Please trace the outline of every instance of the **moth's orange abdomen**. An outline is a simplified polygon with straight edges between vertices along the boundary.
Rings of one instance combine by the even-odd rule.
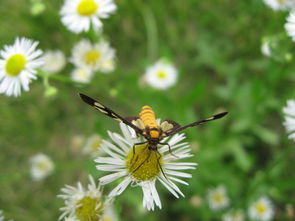
[[[144,127],[147,127],[151,129],[158,129],[158,124],[157,124],[154,112],[151,107],[147,106],[143,106],[141,112],[140,111],[139,116],[142,121],[144,125]],[[154,133],[153,133],[152,132],[153,136],[151,137],[156,136],[158,135]]]

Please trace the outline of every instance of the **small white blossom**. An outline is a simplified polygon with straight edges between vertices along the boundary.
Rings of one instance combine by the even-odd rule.
[[[62,51],[58,50],[49,50],[45,52],[43,58],[44,60],[44,64],[42,68],[44,71],[50,74],[57,73],[61,71],[64,67],[66,63],[66,60],[64,55]]]
[[[104,73],[108,73],[114,70],[115,66],[115,49],[111,48],[108,42],[103,40],[97,43],[93,44],[88,40],[87,39],[83,39],[77,43],[74,47],[72,51],[72,56],[70,60],[76,67],[85,68],[89,69],[94,72],[99,71]]]
[[[74,69],[71,73],[71,79],[74,81],[82,83],[89,83],[94,75],[93,73],[90,69],[84,68],[78,68]]]
[[[100,178],[101,185],[105,185],[121,178],[124,179],[108,194],[111,198],[119,195],[130,185],[134,187],[138,186],[142,188],[143,194],[143,206],[149,210],[154,210],[154,204],[160,208],[162,207],[159,195],[156,189],[156,181],[160,182],[164,186],[177,198],[184,195],[174,182],[189,185],[181,178],[190,178],[191,174],[180,171],[190,169],[194,169],[196,165],[195,163],[182,162],[174,162],[177,160],[184,159],[192,156],[188,143],[180,142],[186,138],[183,134],[176,134],[169,138],[162,141],[163,142],[168,142],[175,157],[170,153],[167,145],[164,145],[158,148],[158,151],[149,150],[145,144],[137,145],[133,153],[133,147],[135,143],[143,142],[143,138],[137,137],[134,130],[122,123],[120,124],[123,136],[116,133],[109,132],[109,135],[113,142],[111,142],[104,140],[101,146],[102,151],[103,151],[109,155],[108,157],[99,157],[94,161],[98,163],[96,167],[98,170],[111,172],[109,174]]]
[[[212,210],[217,211],[225,208],[229,205],[230,201],[227,195],[227,192],[225,187],[221,185],[216,188],[212,188],[208,190],[207,198],[209,206]]]
[[[100,31],[103,25],[101,19],[109,18],[107,17],[116,10],[116,6],[112,0],[65,0],[65,2],[61,9],[60,13],[62,17],[62,23],[71,31],[77,34],[83,32],[89,31],[91,27],[96,31]]]
[[[274,210],[273,205],[269,198],[265,196],[259,198],[256,202],[252,203],[249,209],[248,214],[249,212],[249,217],[254,220],[267,221],[271,220],[274,214]]]
[[[161,60],[159,60],[154,64],[150,66],[147,68],[144,76],[144,80],[152,87],[156,88],[157,89],[164,90],[169,88],[175,84],[177,80],[178,74],[177,70],[174,66],[174,65],[165,61]]]
[[[102,138],[98,134],[94,134],[87,138],[85,146],[82,148],[82,152],[85,154],[90,155],[93,157],[97,157],[101,152],[100,147],[102,143]]]
[[[8,96],[19,96],[22,88],[25,92],[29,90],[29,85],[32,80],[36,79],[36,69],[41,67],[43,63],[43,59],[39,57],[42,55],[42,51],[37,48],[38,43],[26,38],[16,38],[16,39],[13,45],[5,45],[3,50],[0,51],[0,93],[4,93]]]
[[[264,0],[265,4],[267,5],[275,11],[284,10],[289,10],[293,8],[294,8],[295,4],[295,1],[293,0]]]
[[[263,42],[261,46],[261,51],[264,56],[270,57],[272,54],[272,53],[269,42]]]
[[[30,171],[32,179],[36,181],[42,180],[43,179],[50,175],[53,171],[54,169],[54,165],[51,159],[46,155],[42,153],[40,153],[35,155],[30,159],[31,167]]]
[[[223,215],[222,220],[223,221],[244,221],[245,219],[245,215],[243,211],[239,209],[240,210],[231,210],[225,214]]]
[[[292,39],[292,41],[295,41],[295,12],[290,12],[289,16],[287,17],[287,21],[285,25],[285,28],[287,33]]]
[[[288,133],[290,134],[289,137],[291,139],[294,141],[295,141],[295,100],[288,100],[287,102],[287,106],[283,108],[283,112],[285,115],[285,119],[284,126],[285,126]]]

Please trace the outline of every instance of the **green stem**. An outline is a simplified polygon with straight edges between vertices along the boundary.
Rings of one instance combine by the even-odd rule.
[[[147,39],[147,56],[149,60],[155,60],[158,56],[158,33],[157,28],[156,21],[151,9],[147,6],[145,5],[141,5],[142,10],[142,14],[144,21],[146,29]]]
[[[44,79],[44,85],[48,85],[49,83],[48,84],[48,79],[52,79],[66,83],[73,84],[79,84],[84,85],[84,83],[79,82],[71,80],[71,79],[65,76],[64,76],[57,74],[49,74],[39,71],[38,73],[37,71],[37,76],[38,76]]]

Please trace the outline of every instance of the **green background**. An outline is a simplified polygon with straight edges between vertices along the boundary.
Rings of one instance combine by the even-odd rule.
[[[75,185],[78,180],[86,185],[88,172],[97,178],[104,174],[95,169],[93,161],[88,157],[82,155],[80,149],[72,143],[73,136],[80,135],[86,137],[96,132],[107,139],[107,131],[120,131],[117,122],[102,115],[83,103],[77,95],[79,91],[97,99],[123,116],[137,115],[142,105],[150,105],[160,119],[172,119],[181,124],[189,123],[223,110],[229,111],[229,115],[224,119],[185,131],[187,140],[193,144],[194,157],[187,161],[199,163],[198,169],[192,172],[194,177],[188,180],[189,186],[178,185],[187,197],[176,200],[161,184],[157,186],[163,206],[162,210],[157,208],[154,212],[144,212],[142,206],[142,194],[139,188],[129,188],[117,198],[114,205],[120,220],[178,220],[182,221],[201,220],[218,220],[228,209],[217,212],[210,211],[205,197],[208,188],[224,184],[232,203],[230,208],[241,208],[246,211],[251,202],[263,195],[268,195],[275,204],[275,220],[288,220],[286,213],[286,204],[295,204],[294,143],[287,139],[287,134],[283,125],[284,120],[282,110],[288,99],[294,99],[295,66],[293,61],[287,63],[284,59],[286,51],[292,52],[293,44],[289,38],[285,37],[280,41],[273,58],[264,57],[260,52],[261,40],[264,36],[284,34],[284,25],[287,12],[274,12],[260,1],[256,0],[240,1],[224,0],[204,1],[190,0],[182,1],[177,0],[163,1],[117,0],[118,11],[104,21],[104,34],[117,51],[117,69],[110,75],[98,73],[90,84],[82,87],[58,80],[50,80],[51,85],[58,88],[58,95],[48,98],[44,96],[44,87],[41,79],[32,83],[29,92],[25,92],[18,98],[0,96],[0,207],[6,216],[17,221],[55,221],[60,214],[59,208],[63,206],[63,201],[55,197],[65,184]],[[34,16],[30,13],[31,1],[21,0],[1,0],[0,9],[0,46],[13,43],[16,36],[23,36],[39,41],[41,49],[61,49],[69,58],[74,44],[84,37],[96,40],[92,33],[76,35],[70,32],[61,24],[59,13],[62,1],[42,1],[46,6],[45,11],[39,15]],[[171,60],[179,70],[179,79],[175,86],[165,91],[158,91],[139,83],[146,67],[162,57],[166,57]],[[29,158],[40,151],[49,155],[55,163],[55,171],[51,176],[40,182],[32,182],[29,173]],[[189,200],[196,195],[203,199],[200,206],[194,207]],[[69,63],[60,75],[67,77],[73,68]],[[104,187],[105,194],[109,192],[116,183]]]

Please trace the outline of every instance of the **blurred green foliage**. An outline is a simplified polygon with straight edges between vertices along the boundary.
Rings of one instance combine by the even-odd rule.
[[[117,51],[118,63],[116,71],[110,75],[98,74],[89,85],[81,87],[52,80],[51,84],[58,88],[57,96],[50,98],[43,97],[44,89],[41,80],[31,84],[31,90],[16,98],[0,96],[0,145],[1,149],[0,162],[0,209],[4,210],[7,217],[15,220],[32,221],[49,221],[56,220],[60,213],[58,209],[63,206],[62,200],[55,198],[64,184],[74,184],[80,180],[86,182],[88,172],[97,178],[103,174],[95,169],[94,164],[88,157],[82,156],[80,150],[73,145],[72,138],[77,135],[87,136],[97,132],[107,139],[107,130],[119,131],[117,123],[96,112],[81,102],[76,93],[82,92],[96,98],[124,116],[137,115],[141,106],[147,104],[153,107],[158,118],[173,119],[182,125],[210,115],[221,110],[229,111],[227,118],[185,131],[189,141],[193,144],[195,157],[189,160],[199,164],[198,169],[193,172],[193,178],[189,180],[190,186],[180,186],[187,198],[176,199],[162,186],[157,184],[164,209],[147,213],[141,208],[142,194],[140,188],[128,188],[114,203],[121,220],[217,220],[224,212],[211,212],[205,199],[207,188],[223,184],[227,187],[232,207],[246,210],[251,201],[264,194],[270,196],[276,207],[275,220],[287,220],[285,205],[295,203],[294,144],[289,140],[282,125],[283,119],[281,110],[287,99],[295,98],[294,81],[294,62],[280,62],[263,56],[260,51],[261,39],[266,36],[284,32],[283,26],[287,12],[274,12],[258,0],[241,1],[220,0],[210,1],[157,1],[121,0],[116,2],[118,6],[117,12],[104,22],[104,33]],[[59,10],[63,1],[43,1],[46,7],[43,12],[35,16],[31,15],[31,6],[28,0],[2,0],[0,6],[0,46],[11,44],[16,36],[25,36],[39,41],[42,49],[60,49],[70,56],[72,45],[87,34],[73,35],[60,22]],[[180,74],[177,85],[166,91],[159,91],[146,87],[140,86],[139,82],[146,66],[163,56],[169,58],[178,68]],[[54,174],[39,183],[31,181],[28,170],[29,158],[37,152],[47,153],[57,165]],[[196,195],[202,198],[202,204],[198,207],[191,206],[190,199]],[[61,75],[69,76],[72,67],[69,63],[67,68]],[[107,193],[115,185],[110,185],[103,190]]]

